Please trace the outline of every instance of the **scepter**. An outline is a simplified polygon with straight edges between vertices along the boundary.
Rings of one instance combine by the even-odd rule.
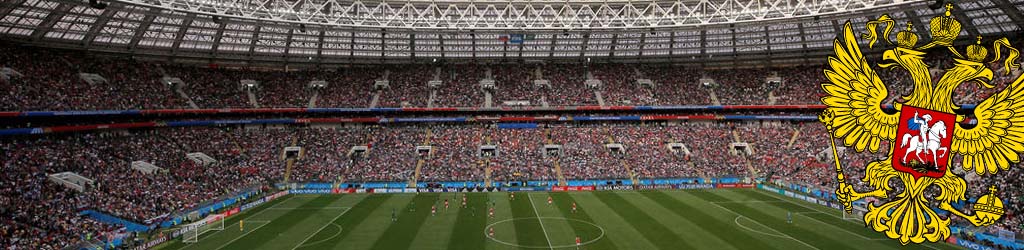
[[[840,193],[844,192],[844,187],[848,185],[845,181],[845,179],[840,161],[838,155],[838,151],[836,146],[835,141],[832,135],[832,124],[834,117],[834,113],[830,110],[826,109],[818,118],[820,122],[824,124],[828,133],[834,160],[837,178],[839,185],[839,191],[836,193]],[[842,201],[845,210],[847,214],[852,214],[852,201],[846,201]]]

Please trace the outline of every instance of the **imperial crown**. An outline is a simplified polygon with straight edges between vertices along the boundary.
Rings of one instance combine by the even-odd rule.
[[[978,35],[976,44],[973,44],[967,47],[967,59],[976,62],[982,62],[986,57],[988,52],[985,46],[981,45],[981,41],[982,37]]]
[[[918,40],[918,36],[912,31],[912,23],[908,22],[906,30],[898,32],[896,36],[896,42],[897,46],[908,49],[913,48],[916,44]]]
[[[961,25],[959,21],[951,17],[951,13],[953,6],[951,3],[946,5],[946,10],[944,16],[938,16],[931,19],[930,24],[930,31],[933,41],[931,45],[951,46],[953,41],[954,41],[961,31]]]

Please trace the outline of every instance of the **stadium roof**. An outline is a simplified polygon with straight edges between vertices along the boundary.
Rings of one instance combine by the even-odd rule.
[[[538,0],[524,1],[444,1],[234,0],[118,0],[101,9],[91,7],[87,1],[9,0],[0,4],[0,38],[43,46],[180,58],[306,63],[334,63],[368,61],[404,62],[413,60],[509,58],[531,60],[595,58],[601,60],[645,60],[759,62],[770,60],[799,63],[810,53],[826,52],[842,23],[851,19],[862,32],[865,21],[888,12],[897,22],[912,21],[923,40],[927,39],[927,24],[930,18],[942,14],[944,9],[929,9],[930,1],[877,0],[841,0],[821,1],[799,0],[561,1]],[[1024,0],[982,0],[978,1],[957,1],[953,16],[965,24],[961,36],[1021,33],[1024,22]]]

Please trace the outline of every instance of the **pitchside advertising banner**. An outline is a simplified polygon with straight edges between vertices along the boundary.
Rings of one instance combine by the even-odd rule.
[[[568,192],[585,191],[629,190],[677,189],[703,189],[726,188],[753,188],[757,186],[753,184],[732,183],[716,184],[702,184],[695,183],[691,184],[668,184],[646,185],[612,185],[590,186],[547,186],[525,187],[486,188],[482,187],[460,187],[430,188],[349,188],[345,189],[305,188],[300,188],[290,189],[290,193],[295,194],[341,194],[364,193],[428,193],[451,192],[497,192],[506,191],[513,192],[536,191]]]
[[[593,191],[595,190],[595,186],[552,186],[550,191],[558,192],[575,191]]]
[[[680,184],[676,185],[677,190],[678,189],[712,189],[716,187],[712,184]]]
[[[621,190],[633,190],[633,186],[599,186],[598,185],[597,190],[602,191]]]

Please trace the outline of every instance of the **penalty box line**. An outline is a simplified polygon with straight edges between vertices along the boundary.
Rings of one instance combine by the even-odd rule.
[[[252,218],[263,213],[267,211],[271,208],[278,206],[290,200],[296,196],[289,196],[275,205],[268,208],[260,211],[245,218]],[[218,234],[222,233],[227,230],[225,227],[225,230],[222,230],[209,235],[206,237],[208,238]],[[268,222],[264,223],[260,226],[264,225],[269,224],[269,221],[261,220],[256,220],[257,223],[262,222]],[[187,249],[196,244],[190,244],[181,249]],[[232,242],[245,235],[244,234],[232,240]],[[236,222],[231,224],[232,226],[237,224],[240,222]],[[260,227],[256,227],[258,228],[249,231],[254,231]],[[244,219],[240,219],[239,221],[244,221]]]
[[[330,220],[315,232],[311,234],[298,244],[291,249],[293,250],[297,249],[303,246],[307,241],[311,239],[316,235],[320,233],[325,228],[330,225],[340,226],[336,224],[335,223],[336,220],[352,209],[345,209],[344,211],[340,213],[332,219]],[[332,238],[337,236],[337,235],[330,237]]]
[[[266,225],[270,224],[269,221],[253,221],[249,223],[255,222],[261,224],[255,228],[252,229],[247,231],[241,235],[240,235],[216,248],[218,250],[223,248],[240,239],[253,232],[258,230]],[[229,229],[224,229],[227,230]]]
[[[820,250],[820,248],[814,246],[789,235],[772,227],[763,224],[757,221],[742,214],[720,205],[714,202],[708,202],[711,204],[719,208],[734,214],[741,217],[745,217],[751,221],[765,228],[767,228],[780,234],[784,236],[789,239],[793,240],[811,248],[814,249]]]
[[[771,196],[772,198],[777,200],[781,202],[785,202],[809,209],[815,211],[811,213],[818,213],[825,214],[838,219],[845,222],[853,223],[858,224],[843,218],[819,209],[817,208],[794,202],[787,199],[780,198]],[[805,215],[805,213],[794,213],[814,220],[827,225],[834,227],[850,234],[852,234],[865,240],[889,240],[889,238],[870,238],[853,232],[832,224],[810,216]]]

